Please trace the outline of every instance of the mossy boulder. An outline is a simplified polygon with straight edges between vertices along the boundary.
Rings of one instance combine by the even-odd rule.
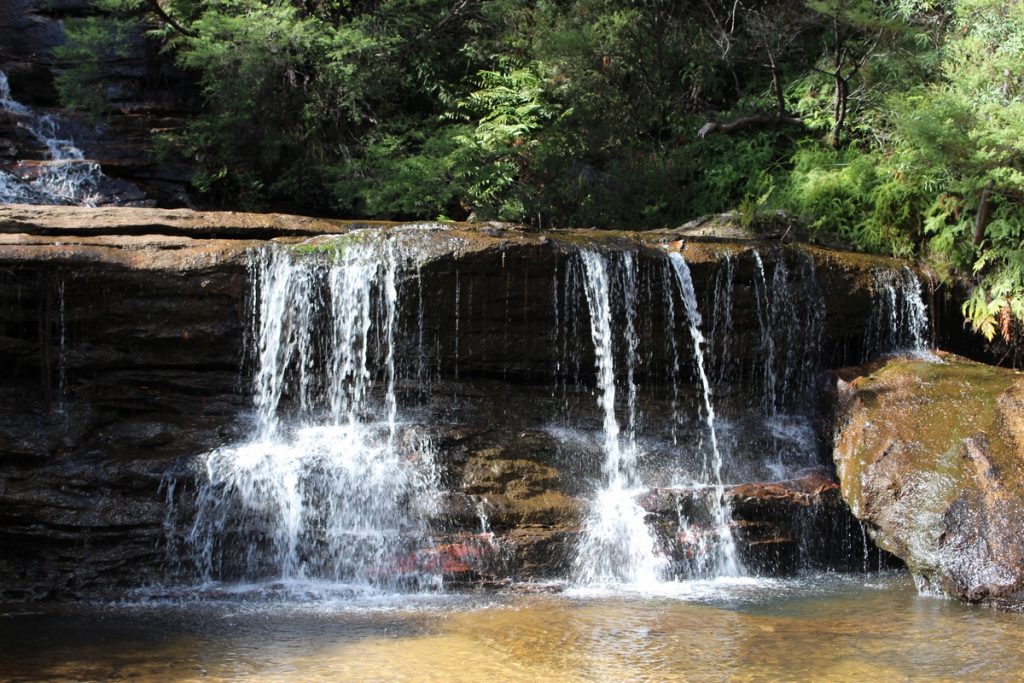
[[[945,593],[966,601],[1024,605],[1024,374],[972,362],[946,353],[935,361],[924,359],[898,359],[842,373],[838,381],[839,413],[834,455],[843,494],[854,514],[866,524],[877,545],[905,560],[921,590]]]

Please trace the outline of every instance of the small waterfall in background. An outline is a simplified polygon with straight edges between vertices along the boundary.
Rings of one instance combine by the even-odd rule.
[[[34,165],[19,164],[16,172],[0,170],[0,203],[57,204],[95,206],[104,199],[100,184],[105,179],[99,165],[86,159],[84,154],[71,139],[61,136],[57,121],[50,115],[38,115],[30,108],[12,99],[7,75],[0,70],[0,111],[13,117],[45,151],[47,159]]]
[[[926,305],[923,298],[920,280],[910,268],[905,266],[899,269],[877,269],[872,272],[872,312],[865,340],[863,359],[869,360],[882,355],[900,352],[907,352],[930,357],[928,340],[929,326]]]
[[[388,590],[439,587],[440,571],[430,563],[427,521],[438,497],[432,445],[426,437],[400,422],[395,384],[398,255],[393,239],[369,234],[314,258],[271,246],[259,252],[253,269],[256,369],[254,381],[256,420],[252,441],[215,450],[200,458],[194,519],[176,543],[179,564],[190,563],[203,581],[279,580],[287,583],[317,581]]]
[[[590,507],[575,563],[576,580],[585,584],[606,584],[613,583],[650,584],[661,580],[666,564],[654,535],[645,522],[646,513],[636,500],[642,491],[636,469],[639,455],[636,440],[636,389],[634,381],[638,343],[635,332],[636,268],[632,253],[622,253],[622,290],[624,325],[614,325],[613,320],[618,312],[612,305],[612,277],[608,260],[596,251],[581,250],[586,297],[589,310],[597,373],[598,402],[603,414],[604,460],[602,467],[604,482]],[[616,389],[615,342],[613,326],[621,329],[626,341],[626,379],[629,402],[626,439],[622,437],[616,413]]]

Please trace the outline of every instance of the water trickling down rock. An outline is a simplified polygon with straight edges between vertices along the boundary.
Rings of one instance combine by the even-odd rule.
[[[865,339],[864,359],[868,360],[886,354],[908,352],[923,357],[928,355],[928,332],[929,328],[927,310],[923,300],[920,280],[910,268],[905,266],[899,269],[878,269],[872,272],[873,286],[873,311],[867,335]]]
[[[11,551],[0,566],[16,567],[53,543],[31,530],[61,527],[69,543],[87,530],[94,550],[90,562],[52,560],[57,586],[98,586],[116,575],[123,584],[162,569],[171,583],[341,586],[343,590],[433,589],[441,584],[546,579],[615,585],[863,563],[863,535],[839,504],[837,489],[821,470],[829,451],[818,392],[823,369],[862,351],[871,309],[870,272],[880,261],[851,257],[852,267],[812,248],[688,243],[681,253],[666,241],[575,233],[485,235],[459,226],[388,227],[295,244],[295,237],[257,248],[248,271],[236,254],[257,244],[241,239],[146,238],[198,259],[187,263],[168,252],[126,265],[123,248],[104,251],[107,237],[91,238],[76,270],[57,268],[39,282],[61,283],[66,320],[37,321],[32,312],[61,309],[15,293],[19,283],[52,266],[27,260],[25,248],[1,252],[21,275],[2,284],[12,294],[4,333],[12,340],[43,332],[65,349],[41,359],[52,390],[62,385],[72,426],[47,460],[7,462],[10,484],[3,495]],[[116,513],[50,505],[38,496],[73,462],[85,481],[117,481]],[[30,385],[34,365],[21,344],[7,347],[17,387]],[[252,327],[241,394],[234,388],[243,321]],[[146,304],[135,311],[103,291],[138,291]],[[132,527],[131,555],[111,546],[121,523]],[[100,466],[80,465],[84,453],[119,457]],[[116,364],[126,343],[136,349],[131,370]],[[12,402],[15,426],[33,419]]]
[[[438,497],[430,439],[399,423],[395,384],[398,255],[389,242],[377,245],[372,234],[364,241],[354,241],[343,250],[329,250],[318,258],[303,258],[285,249],[266,249],[257,255],[253,269],[256,370],[254,439],[241,444],[216,449],[201,458],[194,517],[179,550],[178,563],[191,562],[204,581],[274,578],[287,582],[317,580],[377,587],[435,585],[439,579],[436,569],[415,554],[426,542],[426,521]]]
[[[5,118],[11,135],[17,139],[7,151],[19,160],[6,164],[0,171],[0,204],[69,205],[92,207],[107,205],[136,206],[150,204],[144,192],[130,182],[105,175],[97,162],[89,159],[68,133],[66,123],[51,114],[41,114],[13,99],[6,74],[0,70],[0,118]]]

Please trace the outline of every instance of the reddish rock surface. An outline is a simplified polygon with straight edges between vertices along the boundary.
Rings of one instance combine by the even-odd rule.
[[[1021,605],[1024,588],[1024,375],[944,354],[940,362],[912,359],[897,359],[863,369],[842,372],[838,387],[840,402],[835,454],[843,495],[856,516],[868,526],[877,544],[905,560],[922,589],[946,593],[969,602],[984,601]]]

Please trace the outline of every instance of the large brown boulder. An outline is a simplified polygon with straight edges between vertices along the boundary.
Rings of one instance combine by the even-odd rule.
[[[938,363],[920,359],[901,359],[847,373],[839,382],[839,420],[834,454],[843,495],[856,516],[867,525],[878,545],[904,559],[922,590],[947,593],[963,600],[1021,604],[1024,600],[1024,374],[975,363],[952,355],[943,355]]]

